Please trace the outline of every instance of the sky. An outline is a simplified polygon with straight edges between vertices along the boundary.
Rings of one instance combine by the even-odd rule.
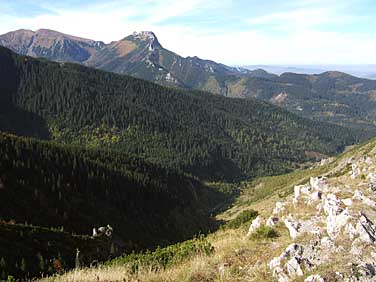
[[[135,31],[145,30],[154,32],[164,47],[182,56],[197,56],[204,59],[209,59],[229,65],[284,64],[376,64],[376,0],[136,0],[84,0],[80,1],[70,0],[59,1],[35,0],[0,0],[0,34],[23,28],[34,30],[46,28],[77,36],[103,41],[107,43],[124,38]]]

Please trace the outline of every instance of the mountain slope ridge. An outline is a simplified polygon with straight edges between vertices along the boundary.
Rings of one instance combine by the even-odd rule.
[[[108,44],[98,41],[78,38],[51,31],[40,30],[35,33],[29,31],[22,30],[0,35],[0,44],[11,49],[16,52],[57,61],[75,62],[112,72],[129,75],[158,83],[162,85],[202,90],[229,97],[252,97],[269,102],[305,117],[369,131],[376,132],[375,116],[376,102],[376,81],[356,78],[336,72],[327,72],[317,75],[309,75],[285,73],[280,76],[270,74],[260,70],[251,71],[244,68],[229,67],[219,63],[194,57],[188,57],[184,58],[164,48],[159,42],[155,34],[151,32],[136,32],[118,41],[114,41]],[[278,97],[282,92],[286,98],[281,101]],[[35,38],[31,46],[29,38]]]
[[[43,61],[17,55],[4,48],[0,48],[0,59],[3,63],[0,68],[1,87],[5,89],[0,98],[7,102],[0,104],[6,114],[0,121],[2,131],[9,129],[11,114],[6,111],[12,108],[20,109],[37,116],[42,122],[29,129],[35,134],[41,134],[47,129],[50,139],[64,143],[71,143],[94,147],[100,146],[141,156],[151,161],[177,168],[206,179],[235,179],[263,174],[274,174],[288,170],[303,162],[313,160],[314,153],[333,154],[342,150],[345,146],[366,138],[368,134],[332,125],[306,120],[272,105],[253,99],[231,99],[196,91],[187,91],[159,86],[146,81],[96,70],[75,64],[64,64]],[[13,133],[23,134],[23,128],[13,128]]]

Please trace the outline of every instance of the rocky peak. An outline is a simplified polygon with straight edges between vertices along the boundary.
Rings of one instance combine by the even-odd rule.
[[[139,40],[145,42],[147,42],[149,46],[149,50],[152,51],[156,48],[162,48],[162,47],[158,40],[156,36],[153,32],[149,31],[142,31],[140,32],[133,32],[133,34],[129,37],[127,37],[127,39],[129,38],[133,40]]]

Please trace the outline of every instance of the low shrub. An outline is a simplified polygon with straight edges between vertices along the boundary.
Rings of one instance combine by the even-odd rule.
[[[274,228],[267,226],[264,225],[255,230],[255,231],[251,236],[250,238],[255,239],[270,239],[278,237],[279,235],[278,233]]]
[[[176,264],[183,261],[188,258],[193,256],[199,254],[209,255],[213,253],[214,248],[204,236],[200,236],[194,239],[180,243],[163,248],[157,248],[154,252],[149,251],[141,253],[134,253],[122,256],[114,259],[106,263],[106,265],[128,265],[133,272],[138,271],[142,267],[147,267],[155,270],[159,269],[163,269]]]
[[[238,228],[243,224],[248,222],[254,219],[258,216],[258,212],[254,210],[250,209],[251,210],[246,210],[242,212],[235,218],[227,223],[226,227],[234,229]]]

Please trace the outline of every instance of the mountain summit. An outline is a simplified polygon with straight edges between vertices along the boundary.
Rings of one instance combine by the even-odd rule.
[[[58,61],[79,62],[81,63],[85,61],[104,46],[103,42],[86,39],[65,34],[56,31],[45,29],[41,29],[34,31],[22,29],[0,36],[0,45],[8,48],[18,53],[35,57],[44,57],[49,59]]]

